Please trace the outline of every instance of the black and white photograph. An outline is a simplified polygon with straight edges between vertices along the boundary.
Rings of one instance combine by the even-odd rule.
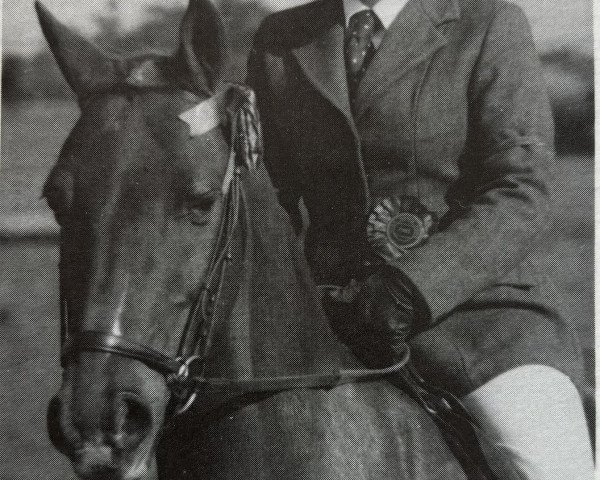
[[[594,35],[594,0],[4,0],[1,5],[0,245],[0,480],[591,480],[596,478]]]

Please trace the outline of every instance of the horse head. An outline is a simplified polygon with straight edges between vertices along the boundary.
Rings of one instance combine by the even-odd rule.
[[[187,319],[209,264],[212,246],[219,231],[224,203],[223,184],[227,169],[230,147],[226,128],[213,128],[199,136],[190,136],[190,126],[178,117],[214,94],[219,89],[225,49],[222,24],[216,10],[209,0],[191,0],[181,27],[179,48],[173,56],[148,55],[125,59],[105,57],[95,46],[57,21],[41,3],[36,4],[42,28],[62,72],[79,99],[81,115],[63,147],[58,160],[45,184],[44,194],[61,227],[60,248],[60,278],[62,302],[68,311],[68,324],[63,328],[66,339],[81,332],[105,332],[109,337],[126,338],[135,345],[152,345],[155,351],[171,356],[177,353]],[[154,452],[171,396],[165,376],[147,363],[94,348],[73,350],[64,361],[63,385],[49,405],[48,420],[50,437],[56,447],[70,458],[78,475],[83,478],[147,479],[157,476]]]

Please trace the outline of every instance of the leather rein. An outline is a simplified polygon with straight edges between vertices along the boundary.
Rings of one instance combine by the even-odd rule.
[[[408,344],[401,360],[388,368],[378,369],[341,369],[327,373],[242,379],[208,377],[204,375],[205,365],[211,346],[211,334],[222,303],[220,299],[227,271],[232,266],[234,239],[237,230],[244,227],[241,213],[245,206],[245,201],[241,176],[244,168],[251,168],[248,161],[248,139],[252,126],[259,125],[256,111],[251,101],[243,103],[230,117],[231,133],[231,149],[227,177],[230,177],[226,192],[226,200],[216,241],[205,279],[190,309],[177,355],[172,356],[166,355],[152,347],[106,331],[87,330],[69,334],[69,301],[61,292],[61,363],[63,367],[80,352],[103,352],[139,361],[165,376],[169,387],[177,404],[173,410],[175,415],[183,413],[190,408],[200,391],[213,390],[230,392],[239,395],[254,393],[275,393],[294,389],[317,388],[332,388],[339,385],[377,380],[399,372],[408,364],[410,356]],[[247,89],[243,94],[249,96]]]

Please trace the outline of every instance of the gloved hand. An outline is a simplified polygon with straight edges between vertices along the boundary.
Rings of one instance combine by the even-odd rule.
[[[361,283],[354,281],[344,288],[327,291],[324,300],[324,308],[330,319],[333,328],[342,341],[352,350],[355,355],[369,366],[377,368],[389,365],[404,353],[404,345],[416,322],[422,320],[422,313],[415,310],[419,303],[413,287],[406,282],[398,271],[390,267],[385,267]]]

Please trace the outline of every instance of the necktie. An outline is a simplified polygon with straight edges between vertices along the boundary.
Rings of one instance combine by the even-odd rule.
[[[353,98],[362,77],[375,50],[372,40],[378,26],[378,19],[375,13],[371,10],[364,10],[355,14],[350,18],[348,29],[346,36],[346,59],[350,97]]]

